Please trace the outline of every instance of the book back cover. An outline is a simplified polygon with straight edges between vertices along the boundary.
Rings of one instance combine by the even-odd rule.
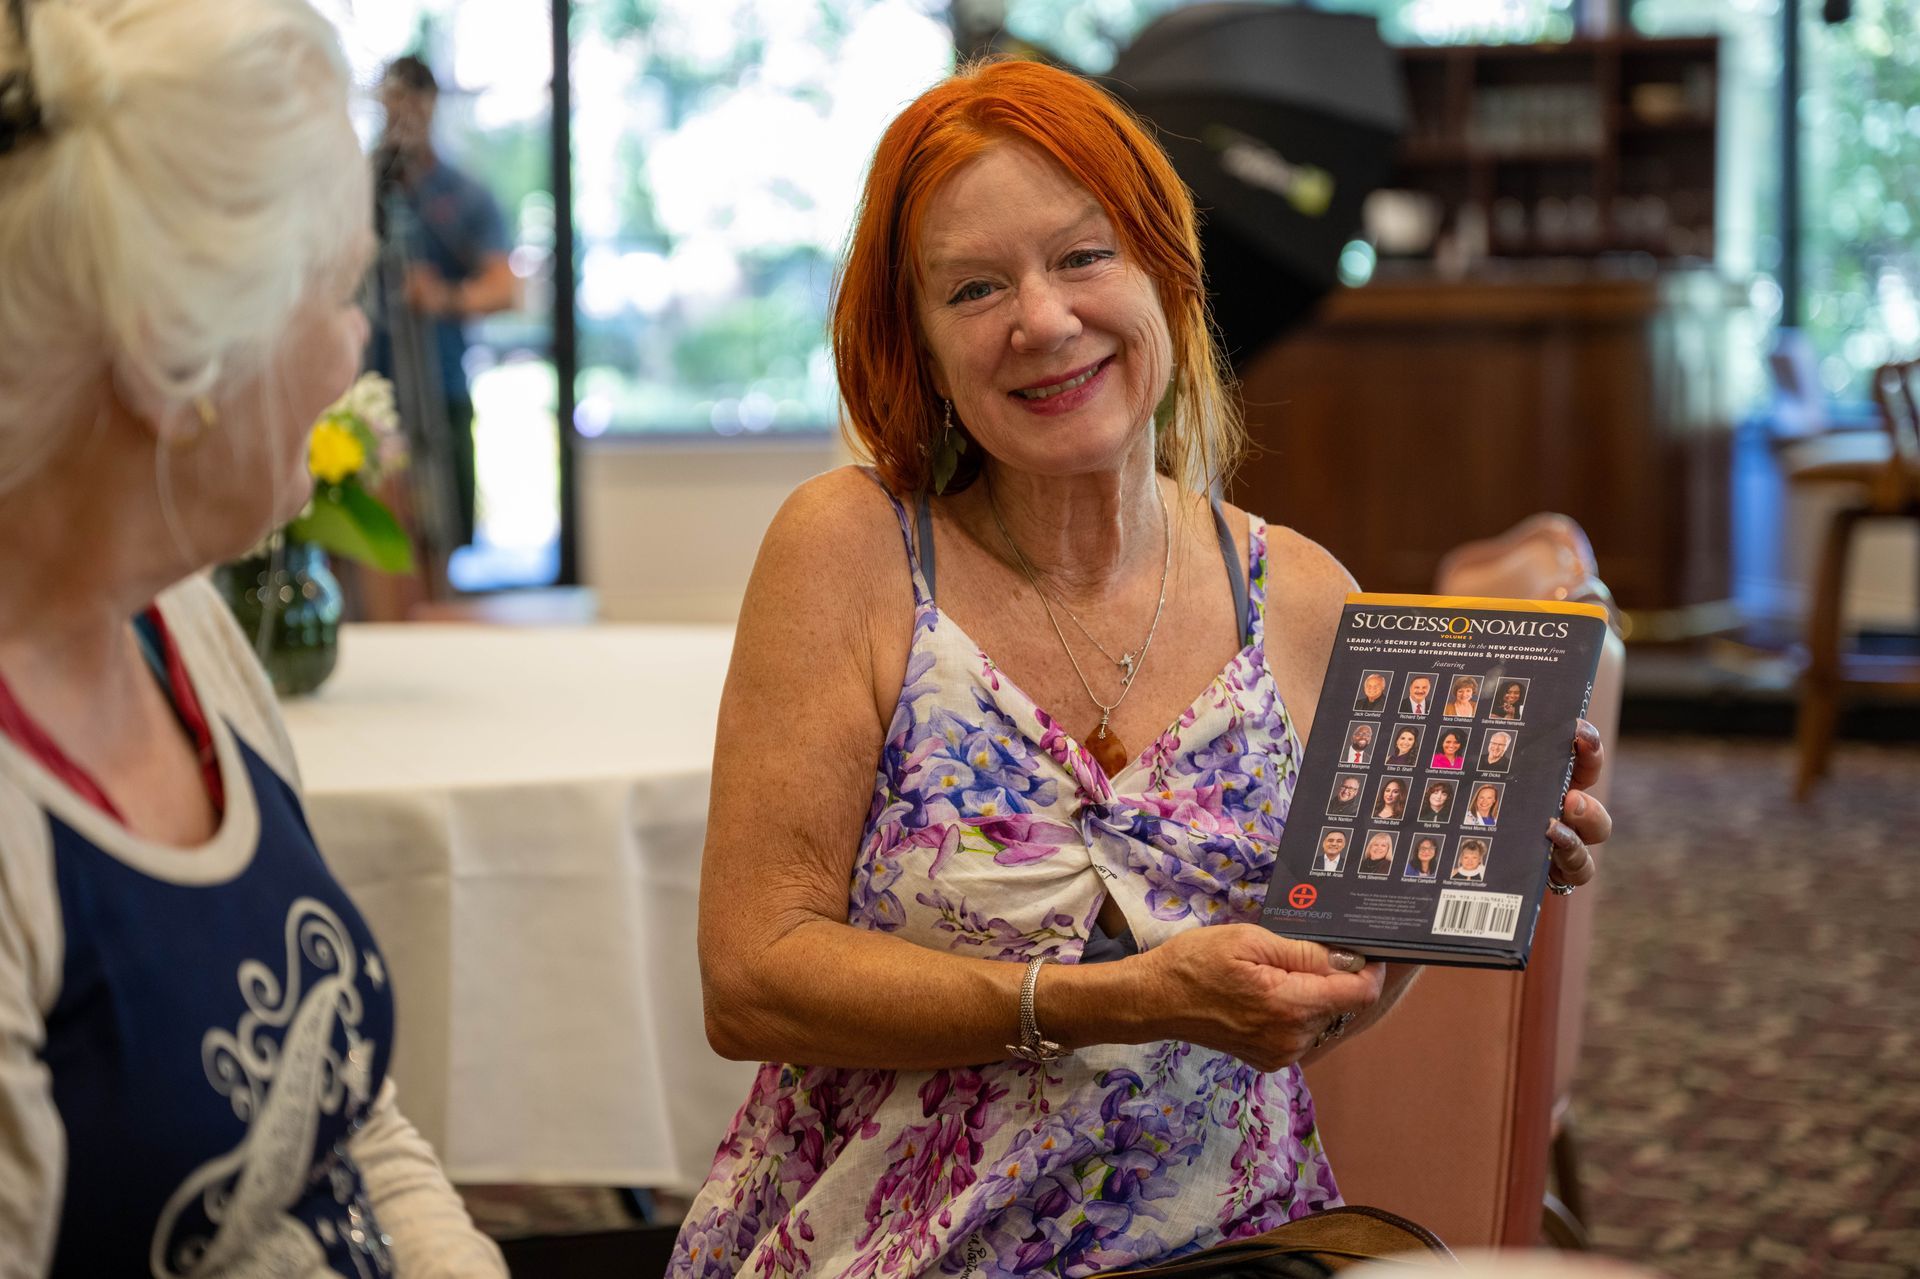
[[[1451,597],[1355,594],[1345,606],[1263,911],[1263,923],[1276,931],[1394,960],[1524,969],[1550,864],[1546,825],[1558,813],[1570,778],[1574,729],[1585,710],[1606,631],[1606,612],[1597,605]]]

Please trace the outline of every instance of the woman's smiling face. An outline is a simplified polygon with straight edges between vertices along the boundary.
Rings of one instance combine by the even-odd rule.
[[[994,459],[1024,471],[1047,475],[1071,475],[1113,468],[1140,436],[1172,374],[1172,342],[1155,283],[1130,258],[1100,204],[1049,157],[1026,143],[996,144],[959,171],[931,199],[923,226],[915,313],[936,392],[953,402],[954,417]]]

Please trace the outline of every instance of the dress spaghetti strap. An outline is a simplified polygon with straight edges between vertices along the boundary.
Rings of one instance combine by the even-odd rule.
[[[927,535],[924,544],[927,549],[927,572],[923,573],[921,560],[916,551],[913,522],[904,505],[887,486],[873,468],[861,467],[862,472],[868,476],[881,491],[893,509],[899,522],[911,575],[916,607],[923,606],[932,601],[931,578],[931,538]],[[923,497],[920,506],[923,530],[930,533],[925,522],[926,510]]]

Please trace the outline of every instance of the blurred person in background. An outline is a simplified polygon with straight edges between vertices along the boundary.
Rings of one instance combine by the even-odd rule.
[[[85,1279],[131,1275],[504,1277],[499,1251],[475,1230],[427,1146],[394,1106],[394,998],[380,948],[320,857],[306,824],[292,749],[263,671],[201,569],[243,555],[301,509],[311,492],[306,453],[312,422],[353,380],[368,330],[354,299],[372,247],[366,170],[348,114],[349,74],[332,28],[305,0],[11,0],[0,39],[0,898],[0,1275]]]
[[[442,468],[455,500],[445,550],[473,543],[476,533],[476,479],[473,402],[465,366],[468,321],[516,307],[519,285],[509,265],[507,230],[497,202],[483,186],[439,156],[434,140],[434,120],[439,98],[438,81],[424,59],[410,54],[389,64],[377,90],[386,120],[372,159],[385,240],[400,259],[399,298],[381,298],[376,306],[369,365],[394,379],[405,417],[430,446],[420,451],[424,464]]]

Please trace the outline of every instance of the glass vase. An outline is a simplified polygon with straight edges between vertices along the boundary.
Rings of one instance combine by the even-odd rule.
[[[220,567],[215,582],[269,675],[275,691],[283,697],[303,696],[317,690],[333,671],[338,657],[339,629],[344,610],[343,590],[331,570],[326,552],[316,545],[291,539],[277,539],[279,547]]]

